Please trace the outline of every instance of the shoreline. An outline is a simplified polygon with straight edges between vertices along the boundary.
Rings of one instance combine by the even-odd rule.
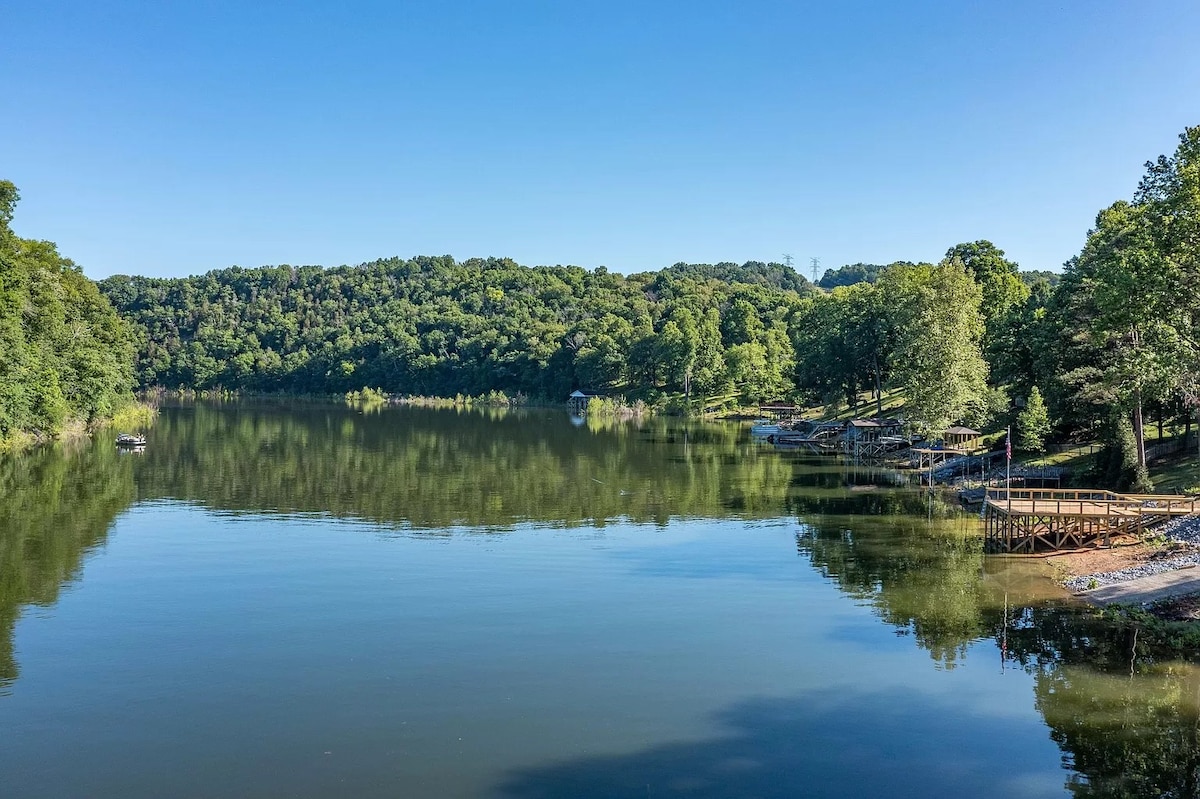
[[[1130,535],[1116,540],[1112,547],[1050,555],[1046,559],[1054,571],[1056,580],[1077,598],[1095,605],[1120,604],[1140,607],[1159,618],[1175,621],[1200,621],[1200,538],[1200,517],[1185,517],[1168,523],[1157,529],[1152,537],[1144,541]]]
[[[0,456],[22,456],[42,447],[59,443],[68,444],[93,437],[102,431],[120,427],[132,430],[142,430],[151,427],[158,413],[156,404],[138,399],[115,412],[112,416],[86,423],[81,419],[72,419],[65,422],[60,430],[52,434],[39,431],[18,431],[0,440]]]

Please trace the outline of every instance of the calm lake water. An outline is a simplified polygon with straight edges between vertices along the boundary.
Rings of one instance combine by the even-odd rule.
[[[1031,563],[984,558],[976,519],[878,472],[754,446],[744,427],[656,420],[640,425],[575,425],[564,413],[390,409],[366,414],[335,405],[246,403],[165,408],[142,455],[119,454],[106,440],[0,461],[0,796],[6,797],[924,797],[1195,796],[1200,750],[1200,678],[1193,667],[1140,652],[1136,641],[1077,612]]]

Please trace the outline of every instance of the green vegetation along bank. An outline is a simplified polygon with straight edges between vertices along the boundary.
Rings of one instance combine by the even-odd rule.
[[[19,196],[13,183],[0,180],[0,451],[12,449],[71,430],[82,430],[132,406],[134,350],[127,327],[95,285],[73,262],[61,256],[51,242],[19,238],[9,227]]]

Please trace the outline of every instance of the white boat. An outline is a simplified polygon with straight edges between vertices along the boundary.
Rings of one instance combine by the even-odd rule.
[[[145,436],[134,435],[126,433],[118,435],[115,442],[117,447],[128,448],[144,447],[147,442]]]
[[[766,420],[758,420],[752,424],[750,431],[752,437],[765,439],[769,436],[782,432],[784,429],[782,425]]]

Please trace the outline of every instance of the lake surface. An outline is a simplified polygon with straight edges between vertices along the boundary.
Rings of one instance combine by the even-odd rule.
[[[1200,755],[1200,679],[1196,670],[1079,611],[1030,563],[984,557],[977,519],[884,473],[754,445],[744,427],[655,420],[639,425],[574,424],[564,413],[388,409],[373,413],[306,403],[232,403],[164,407],[144,455],[120,454],[105,440],[0,460],[0,796],[7,797],[920,797],[1195,796]]]

